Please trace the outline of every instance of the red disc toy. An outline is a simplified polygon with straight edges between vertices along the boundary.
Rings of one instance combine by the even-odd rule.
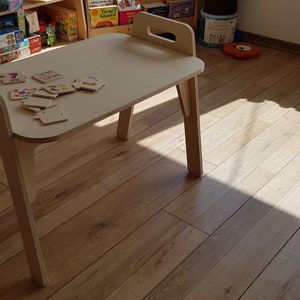
[[[260,48],[252,44],[243,42],[240,42],[236,43],[231,43],[225,44],[222,48],[223,52],[226,54],[235,58],[243,59],[254,58],[259,56],[260,54]]]

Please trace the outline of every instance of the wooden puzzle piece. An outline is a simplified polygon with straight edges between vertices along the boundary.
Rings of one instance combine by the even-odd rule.
[[[90,77],[86,77],[75,80],[73,84],[73,87],[77,89],[81,89],[93,91],[96,91],[103,87],[105,84],[105,82],[101,79],[94,76],[88,76]]]
[[[53,99],[57,97],[59,94],[50,93],[47,91],[43,89],[40,89],[36,90],[33,94],[33,96],[37,97],[41,97]]]
[[[2,74],[1,75],[3,84],[13,84],[26,82],[26,77],[23,73],[18,71],[13,71],[15,72],[10,72]]]
[[[41,121],[44,125],[48,125],[56,123],[63,122],[68,120],[67,116],[60,110],[58,106],[54,106],[56,107],[49,108],[41,111],[37,113],[36,114],[34,117],[36,119],[40,119]]]
[[[32,107],[47,108],[55,106],[59,103],[58,102],[54,100],[49,99],[49,98],[36,97],[33,97],[26,99],[22,101],[23,105],[26,106]]]
[[[68,84],[60,83],[57,84],[55,84],[43,85],[42,88],[48,92],[54,94],[58,94],[74,92],[77,90],[72,86]]]
[[[37,89],[38,88],[34,88],[27,87],[23,88],[15,88],[11,90],[10,95],[10,99],[13,100],[20,100],[25,99],[32,95]]]
[[[60,79],[64,77],[63,75],[53,70],[49,70],[47,71],[46,71],[38,73],[34,73],[31,77],[43,83],[47,83]]]

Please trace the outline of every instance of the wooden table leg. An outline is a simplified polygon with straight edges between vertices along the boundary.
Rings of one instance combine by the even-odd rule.
[[[127,140],[129,137],[129,132],[132,119],[133,112],[134,106],[132,106],[124,110],[119,113],[119,117],[117,130],[117,134],[119,137]]]
[[[11,127],[5,105],[1,100],[0,102],[0,151],[8,180],[10,190],[20,230],[29,267],[33,280],[41,286],[46,286],[47,282],[46,268],[45,267],[41,251],[40,244],[35,225],[35,222],[31,206],[31,202],[33,201],[35,196],[34,173],[34,150],[36,145],[18,141],[13,137]]]
[[[202,156],[201,145],[200,126],[199,117],[200,117],[198,101],[198,79],[199,78],[195,77],[176,85],[179,97],[184,119],[185,133],[186,144],[187,160],[187,164],[189,173],[195,176],[199,177],[203,175]]]

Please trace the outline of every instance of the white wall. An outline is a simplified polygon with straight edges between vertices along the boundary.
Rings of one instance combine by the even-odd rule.
[[[238,0],[238,22],[237,29],[256,34],[276,39],[293,43],[300,44],[300,0]]]

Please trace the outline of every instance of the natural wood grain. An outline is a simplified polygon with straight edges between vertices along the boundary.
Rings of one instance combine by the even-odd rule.
[[[299,56],[268,48],[262,47],[262,56],[257,59],[242,61],[225,56],[220,49],[205,48],[197,45],[197,55],[205,61],[206,71],[198,77],[200,118],[204,153],[204,177],[200,180],[187,175],[183,120],[175,86],[135,106],[132,122],[131,137],[126,143],[115,137],[118,115],[113,115],[67,140],[36,148],[36,161],[38,196],[32,205],[47,266],[50,270],[50,285],[44,289],[37,288],[29,279],[25,256],[4,174],[0,164],[0,300],[23,299],[106,299],[110,295],[120,299],[194,300],[229,299],[258,300],[299,299],[299,217],[300,147],[299,141],[300,123],[300,75]]]
[[[123,297],[130,299],[139,299],[156,285],[173,268],[198,246],[202,242],[206,235],[183,222],[164,212],[160,212],[148,221],[110,251],[74,280],[54,295],[53,299],[96,298],[103,298],[109,295],[108,299],[119,299]],[[102,270],[110,270],[110,272],[102,272]],[[118,279],[113,273],[118,274]]]
[[[165,299],[169,300],[182,299],[200,282],[202,282],[214,268],[240,241],[245,236],[253,229],[256,225],[284,196],[300,179],[300,175],[298,170],[300,161],[300,154],[298,157],[291,162],[275,176],[261,189],[243,205],[225,222],[196,250],[173,272],[158,286],[145,299]],[[256,242],[254,240],[251,245],[256,246]],[[236,191],[237,194],[244,195]],[[234,263],[235,259],[231,261]]]
[[[274,259],[254,282],[246,292],[240,299],[245,300],[249,300],[253,299],[262,300],[287,299],[300,299],[300,258],[299,254],[300,240],[300,231],[298,230],[295,234],[283,248]]]

